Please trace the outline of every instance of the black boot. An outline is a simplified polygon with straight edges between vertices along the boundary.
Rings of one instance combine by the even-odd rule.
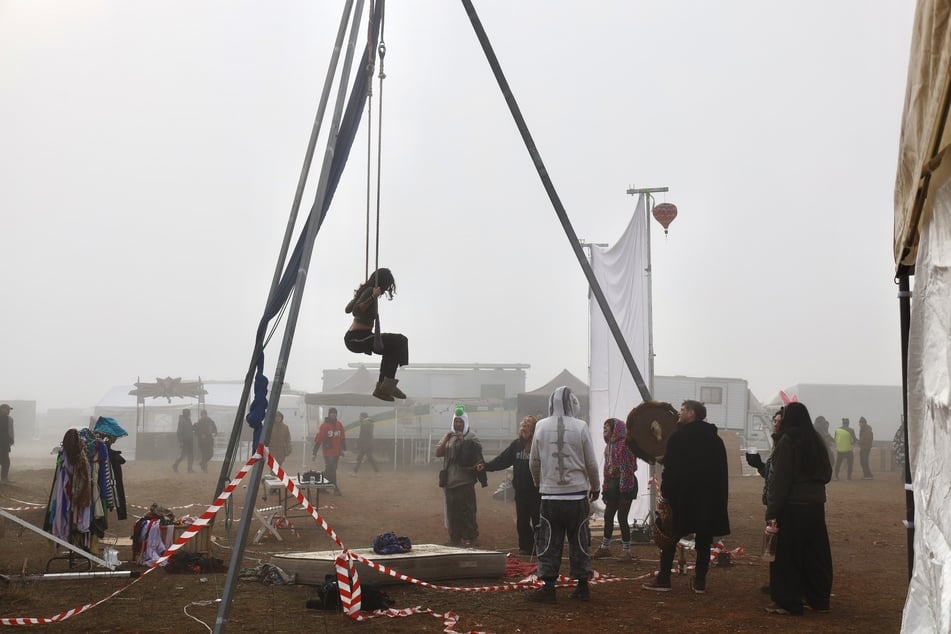
[[[578,579],[577,586],[570,596],[571,599],[586,601],[590,600],[590,596],[589,585],[587,579]]]

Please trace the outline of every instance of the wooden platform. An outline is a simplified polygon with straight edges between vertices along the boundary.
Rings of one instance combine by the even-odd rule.
[[[373,552],[372,548],[354,549],[354,552],[405,575],[431,582],[455,579],[476,578],[499,578],[505,575],[505,554],[497,551],[457,548],[432,544],[416,544],[408,554],[379,555]],[[334,573],[334,563],[339,551],[314,551],[306,552],[274,554],[269,562],[296,578],[296,584],[318,585],[324,582],[325,575]],[[381,573],[359,562],[356,565],[361,582],[382,585],[404,583],[394,577]]]

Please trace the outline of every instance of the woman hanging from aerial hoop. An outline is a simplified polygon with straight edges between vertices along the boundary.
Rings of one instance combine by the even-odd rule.
[[[372,396],[385,401],[392,401],[396,398],[405,400],[406,396],[397,386],[398,380],[394,377],[398,368],[408,364],[408,340],[403,334],[379,333],[378,298],[385,293],[391,301],[396,291],[395,279],[388,268],[378,268],[360,287],[355,290],[353,299],[348,303],[345,310],[353,315],[353,321],[344,338],[345,345],[350,352],[370,354],[376,353],[382,355],[379,379]]]

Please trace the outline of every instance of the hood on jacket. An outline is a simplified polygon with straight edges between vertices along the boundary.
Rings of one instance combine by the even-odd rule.
[[[626,423],[618,418],[611,418],[606,421],[611,423],[613,427],[613,433],[611,442],[624,442],[626,438]]]
[[[549,416],[564,416],[577,418],[581,410],[579,400],[567,386],[563,386],[556,389],[552,394],[549,401]]]

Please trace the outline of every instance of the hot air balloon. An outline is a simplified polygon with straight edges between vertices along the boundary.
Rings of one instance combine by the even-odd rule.
[[[668,232],[668,228],[671,223],[676,217],[678,212],[675,204],[665,202],[657,204],[652,211],[654,217],[664,228],[665,236]]]

